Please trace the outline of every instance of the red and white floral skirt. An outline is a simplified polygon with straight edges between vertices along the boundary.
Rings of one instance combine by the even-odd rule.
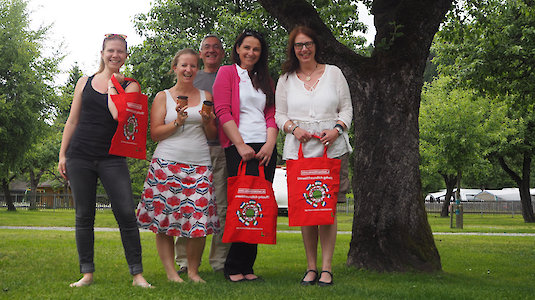
[[[164,233],[171,236],[190,237],[188,238],[202,237],[219,231],[219,221],[216,211],[216,205],[214,196],[212,167],[184,164],[157,158],[153,158],[144,185],[144,189],[137,211],[137,221],[140,228],[148,229],[156,233]]]

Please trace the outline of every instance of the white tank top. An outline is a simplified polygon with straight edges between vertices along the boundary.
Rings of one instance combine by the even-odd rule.
[[[194,107],[187,107],[188,116],[183,126],[179,126],[174,134],[159,142],[153,155],[153,157],[186,164],[191,164],[205,166],[211,166],[211,162],[209,148],[205,134],[202,127],[202,118],[199,112],[205,99],[205,92],[200,89],[200,101],[198,105]],[[169,91],[165,89],[166,99],[166,114],[164,122],[166,124],[174,122],[177,117],[177,113],[175,109],[176,103],[173,99]]]

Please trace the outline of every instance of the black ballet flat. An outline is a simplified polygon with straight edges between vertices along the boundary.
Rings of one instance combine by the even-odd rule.
[[[326,282],[324,281],[318,280],[318,286],[323,286],[321,287],[328,286],[332,286],[334,284],[333,279],[333,274],[331,272],[327,271],[323,271],[320,273],[328,273],[330,275],[331,279],[331,281],[330,282]]]
[[[318,274],[317,270],[307,270],[304,275],[300,283],[301,285],[306,286],[310,286],[316,284],[316,282],[318,278]],[[310,281],[306,281],[304,280],[305,278],[310,272],[314,273],[315,275],[314,279]]]

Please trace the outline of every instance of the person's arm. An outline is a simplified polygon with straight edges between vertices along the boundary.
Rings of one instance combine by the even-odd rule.
[[[246,144],[245,144],[237,126],[233,119],[221,125],[223,126],[223,130],[229,139],[236,147],[238,152],[242,158],[243,161],[247,161],[253,159],[255,156],[255,152],[253,148]]]
[[[205,113],[202,109],[199,112],[202,118],[202,123],[204,132],[208,140],[215,140],[217,137],[217,129],[216,120],[215,122],[216,117],[214,113],[213,112],[209,114]],[[205,96],[207,101],[213,101],[212,95],[207,91],[205,91]]]
[[[287,128],[291,121],[288,116],[287,92],[286,87],[286,82],[288,78],[287,74],[284,74],[279,77],[275,93],[275,104],[276,109],[275,116],[275,120],[279,129],[283,130],[284,132],[289,133]]]
[[[338,70],[337,89],[340,101],[338,107],[339,114],[338,115],[338,121],[337,123],[341,124],[346,131],[351,124],[353,115],[353,110],[351,97],[349,87],[345,77],[339,68]]]
[[[271,159],[276,142],[278,133],[278,128],[275,119],[275,103],[267,107],[264,110],[266,122],[267,137],[266,142],[261,148],[255,156],[260,162],[260,164],[267,165]]]
[[[222,126],[224,133],[234,146],[236,146],[238,152],[244,161],[250,160],[255,157],[255,152],[253,148],[245,144],[242,138],[237,125],[232,115],[232,93],[237,93],[240,91],[232,91],[232,76],[236,76],[231,71],[234,66],[229,67],[220,67],[213,86],[213,95],[214,99],[215,113],[220,122],[220,126]]]
[[[186,113],[187,106],[181,108],[176,104],[177,115],[177,119],[173,122],[165,124],[165,117],[167,112],[166,105],[166,95],[164,91],[160,91],[156,96],[154,100],[151,108],[150,125],[151,139],[156,142],[163,140],[175,133],[184,124],[187,117],[187,111]]]
[[[118,119],[118,111],[111,97],[111,95],[116,95],[119,93],[118,92],[111,79],[111,77],[108,81],[108,108],[113,118],[116,120]],[[125,93],[131,93],[140,92],[140,88],[139,84],[129,84],[125,89]],[[122,74],[118,73],[114,73],[113,76],[118,80],[119,84],[123,84],[125,80],[124,81],[125,76]]]
[[[336,87],[339,99],[338,108],[337,106],[338,114],[338,119],[336,123],[341,125],[345,132],[351,124],[352,116],[353,112],[349,87],[345,78],[343,74],[340,69],[336,68]],[[321,142],[326,145],[333,143],[339,136],[338,130],[333,128],[331,129],[327,129],[322,131],[322,135]]]
[[[82,95],[83,91],[88,79],[87,75],[79,79],[76,84],[73,99],[71,106],[70,112],[64,128],[60,150],[59,155],[58,170],[62,177],[66,180],[68,180],[66,173],[66,152],[70,143],[73,134],[77,126],[79,119],[81,111],[82,101]]]
[[[256,154],[254,157],[260,161],[260,164],[268,165],[270,161],[272,158],[273,151],[276,145],[278,132],[278,129],[274,127],[268,127],[267,130],[267,138],[266,142]]]

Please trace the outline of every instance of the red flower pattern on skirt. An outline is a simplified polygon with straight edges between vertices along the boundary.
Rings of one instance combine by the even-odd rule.
[[[165,233],[171,236],[201,237],[218,232],[220,227],[213,192],[212,177],[212,167],[198,166],[178,163],[154,158],[151,163],[145,183],[141,201],[138,206],[137,216],[138,224],[141,228],[147,228],[156,233]]]

